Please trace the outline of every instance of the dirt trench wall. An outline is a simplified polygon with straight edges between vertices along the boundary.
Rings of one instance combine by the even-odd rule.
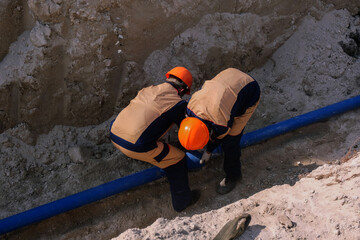
[[[12,42],[16,41],[17,36],[21,34],[24,30],[25,26],[23,15],[22,13],[23,9],[23,2],[15,0],[14,1],[10,0],[2,0],[0,3],[0,61],[6,56],[9,47]]]
[[[267,1],[175,1],[171,0],[159,1],[117,1],[113,0],[97,1],[30,0],[28,1],[2,1],[0,9],[3,13],[1,22],[0,73],[0,132],[25,121],[34,133],[48,132],[54,125],[60,124],[76,126],[99,124],[128,103],[140,88],[147,84],[162,80],[165,72],[175,65],[183,65],[189,68],[196,78],[195,87],[199,87],[202,81],[222,68],[229,66],[237,66],[246,71],[262,64],[276,48],[286,40],[296,28],[298,22],[304,15],[324,8],[322,2],[305,1],[300,4],[296,1],[277,0]],[[202,24],[201,31],[194,30],[184,31],[195,24]],[[169,52],[156,52],[173,44],[178,45]],[[356,6],[356,0],[345,3],[335,3],[341,6]],[[177,35],[182,41],[173,40]]]

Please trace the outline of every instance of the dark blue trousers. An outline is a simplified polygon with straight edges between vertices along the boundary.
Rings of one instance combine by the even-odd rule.
[[[173,209],[179,212],[183,210],[191,203],[192,199],[192,195],[191,191],[189,187],[188,176],[188,170],[185,157],[176,164],[175,164],[163,169],[165,171],[170,187],[171,194],[172,198]]]
[[[223,166],[226,177],[231,179],[236,180],[242,177],[241,167],[241,163],[240,158],[241,154],[240,141],[243,134],[243,132],[240,132],[242,133],[236,136],[231,136],[229,135],[225,136],[221,144],[222,146],[223,151],[224,155],[224,161]]]

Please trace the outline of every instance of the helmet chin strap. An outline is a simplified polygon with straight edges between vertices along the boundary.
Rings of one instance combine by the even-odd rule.
[[[183,97],[188,90],[188,87],[186,87],[188,86],[184,87],[180,84],[172,81],[165,81],[171,84],[178,92],[178,95],[182,97],[182,95]]]
[[[185,95],[188,90],[188,87],[184,87],[186,88],[180,86],[178,90],[178,92],[181,97]]]
[[[178,88],[178,93],[181,97],[185,95],[185,89],[181,88],[179,90]]]

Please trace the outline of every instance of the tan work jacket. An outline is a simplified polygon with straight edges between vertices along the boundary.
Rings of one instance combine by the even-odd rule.
[[[249,84],[253,82],[258,86],[256,82],[252,77],[237,69],[233,68],[229,68],[216,75],[213,79],[205,81],[201,89],[193,94],[188,104],[188,115],[194,114],[198,118],[211,122],[216,132],[216,128],[219,130],[215,134],[216,137],[222,139],[226,134],[235,135],[240,134],[257,106],[259,98],[258,94],[254,94],[255,103],[244,112],[237,114],[237,113],[242,110],[234,109],[235,102],[239,101],[239,93]],[[230,131],[233,127],[234,131]]]

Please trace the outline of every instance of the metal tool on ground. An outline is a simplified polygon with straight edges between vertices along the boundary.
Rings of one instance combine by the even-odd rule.
[[[226,223],[224,226],[215,237],[213,240],[230,240],[238,237],[245,232],[245,231],[249,225],[251,220],[251,215],[247,213],[245,213],[241,215]]]

